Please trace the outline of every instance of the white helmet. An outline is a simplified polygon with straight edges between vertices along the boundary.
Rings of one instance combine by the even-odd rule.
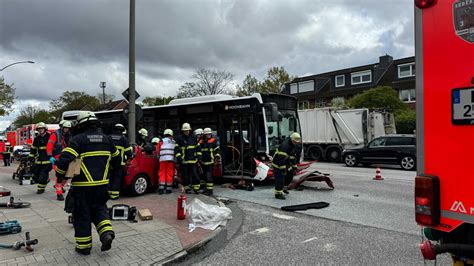
[[[71,121],[64,121],[61,127],[64,128],[71,128],[72,126],[72,125]]]
[[[299,133],[295,132],[290,135],[290,139],[293,141],[295,141],[299,143],[301,142],[301,137]]]
[[[78,124],[81,124],[92,121],[96,121],[98,120],[94,113],[90,111],[81,111],[79,115],[78,116],[77,120]]]
[[[211,134],[212,134],[212,129],[210,128],[204,128],[203,133],[204,135]]]
[[[11,144],[8,142],[5,143],[6,146],[10,146]]]
[[[151,141],[152,144],[156,144],[160,142],[160,139],[158,137],[154,137]]]
[[[59,122],[59,126],[62,127],[63,127],[64,123],[68,120],[62,120]]]
[[[181,130],[183,130],[181,131],[191,130],[191,127],[189,123],[183,123],[182,126]]]
[[[47,128],[45,123],[41,122],[39,122],[36,126],[37,129],[44,128],[42,129],[46,129]]]
[[[122,131],[126,129],[125,128],[122,124],[118,123],[114,125],[114,128],[118,128],[122,130]]]
[[[203,129],[201,128],[199,128],[194,131],[194,135],[202,135],[203,133]]]
[[[173,131],[171,129],[168,129],[164,130],[163,136],[164,134],[164,136],[168,135],[173,136]]]
[[[139,134],[145,137],[149,136],[148,135],[148,131],[146,129],[142,128],[138,131]]]

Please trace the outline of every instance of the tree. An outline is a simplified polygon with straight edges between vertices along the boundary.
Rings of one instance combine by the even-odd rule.
[[[20,113],[16,118],[13,123],[16,127],[20,127],[24,125],[31,124],[35,124],[39,122],[50,123],[51,123],[55,122],[53,117],[52,117],[48,111],[35,106],[30,105],[23,108],[20,112]]]
[[[277,94],[281,93],[283,86],[295,78],[290,76],[283,66],[279,66],[281,67],[272,67],[268,70],[267,75],[263,81],[260,85],[258,89],[258,92],[263,93],[277,93]]]
[[[234,76],[232,73],[224,71],[204,69],[200,69],[195,73],[191,77],[197,81],[193,82],[187,82],[179,88],[177,98],[195,97],[198,96],[219,94],[232,93],[231,83],[233,82]]]
[[[175,98],[176,97],[171,96],[165,97],[156,96],[158,97],[145,97],[142,102],[143,106],[152,106],[165,105]]]
[[[93,111],[99,109],[100,105],[98,98],[90,95],[82,91],[65,91],[62,96],[58,98],[51,101],[50,104],[51,114],[57,118],[61,117],[61,115],[64,111],[75,110],[89,110]]]
[[[10,113],[15,97],[15,89],[12,84],[6,84],[3,77],[0,77],[0,116],[8,115]]]
[[[252,75],[248,74],[244,80],[241,88],[239,85],[237,85],[236,90],[236,95],[239,96],[246,96],[250,95],[259,91],[260,84],[258,80],[254,77]]]
[[[406,110],[409,107],[399,99],[398,94],[395,90],[388,86],[380,86],[368,90],[356,95],[347,101],[347,106],[354,108],[363,108],[384,109],[388,111],[394,112]]]
[[[406,110],[400,111],[396,113],[395,114],[395,121],[397,133],[402,134],[413,134],[415,129],[416,129],[416,113],[414,110],[408,109]]]

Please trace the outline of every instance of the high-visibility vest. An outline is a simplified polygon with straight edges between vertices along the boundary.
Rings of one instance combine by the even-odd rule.
[[[162,143],[160,149],[159,160],[162,161],[174,161],[174,157],[175,141],[172,139],[168,137],[166,137],[162,139]]]

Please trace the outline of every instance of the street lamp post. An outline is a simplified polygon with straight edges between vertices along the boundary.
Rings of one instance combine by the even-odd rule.
[[[0,71],[2,71],[7,68],[14,65],[23,63],[27,63],[34,64],[34,61],[18,61],[20,62],[16,62],[8,65],[0,69]]]

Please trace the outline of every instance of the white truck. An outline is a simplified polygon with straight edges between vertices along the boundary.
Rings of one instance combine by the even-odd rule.
[[[341,153],[344,148],[368,143],[373,139],[377,137],[396,133],[395,126],[394,117],[392,113],[377,111],[372,111],[368,109],[353,109],[339,110],[335,108],[328,107],[324,108],[320,108],[301,110],[298,111],[301,127],[302,137],[305,157],[311,160],[323,160],[336,162],[340,161]]]

